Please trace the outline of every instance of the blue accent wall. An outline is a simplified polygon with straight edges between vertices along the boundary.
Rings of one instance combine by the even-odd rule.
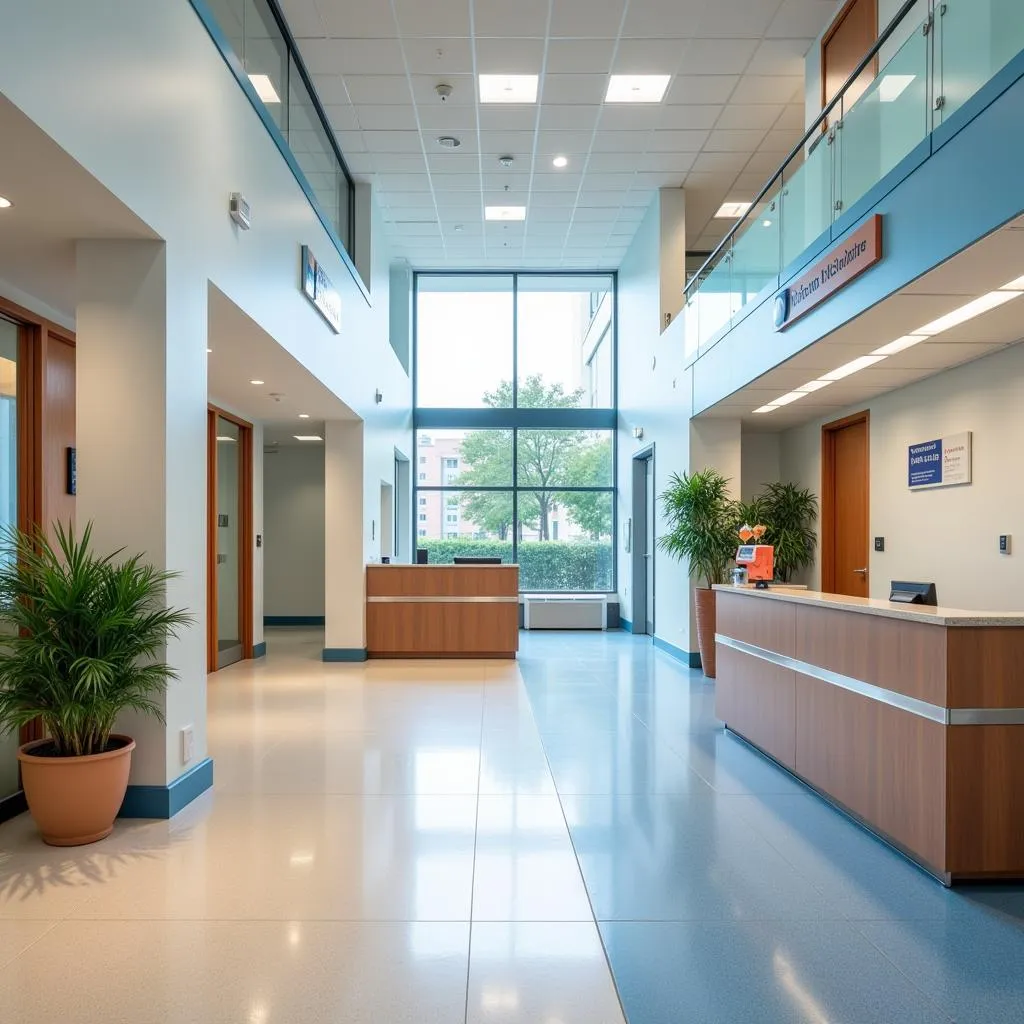
[[[213,785],[213,759],[207,758],[166,786],[129,786],[118,816],[123,818],[169,819]]]

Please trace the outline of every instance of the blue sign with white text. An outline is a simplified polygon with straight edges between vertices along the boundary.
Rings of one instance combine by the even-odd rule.
[[[941,485],[943,481],[943,443],[942,438],[908,446],[908,486],[913,487],[934,486]]]

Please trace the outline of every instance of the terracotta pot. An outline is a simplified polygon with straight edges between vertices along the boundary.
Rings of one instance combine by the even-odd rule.
[[[716,678],[716,646],[715,642],[716,626],[716,591],[704,588],[697,588],[694,592],[698,646],[704,675],[709,678]]]
[[[134,741],[126,736],[111,735],[111,740],[124,743],[119,748],[98,754],[76,757],[36,756],[32,751],[51,743],[47,738],[23,745],[18,752],[24,790],[30,811],[46,843],[55,846],[73,846],[93,843],[108,836],[126,793]]]

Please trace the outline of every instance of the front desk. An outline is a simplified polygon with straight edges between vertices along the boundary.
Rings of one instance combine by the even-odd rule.
[[[969,879],[1024,878],[1024,615],[972,612],[784,589],[749,590],[718,586],[716,716],[732,729],[948,884]]]
[[[366,619],[367,653],[369,657],[416,658],[515,658],[519,642],[519,581],[517,565],[391,565],[368,565],[366,580]]]

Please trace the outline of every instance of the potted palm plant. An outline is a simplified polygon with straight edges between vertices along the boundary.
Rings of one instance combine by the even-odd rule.
[[[793,575],[814,563],[817,536],[814,528],[818,515],[818,498],[808,489],[799,488],[793,484],[776,482],[767,485],[757,499],[757,505],[762,521],[768,525],[767,541],[774,545],[775,576],[782,583],[792,582]]]
[[[21,746],[18,754],[26,800],[46,843],[66,847],[94,842],[109,835],[126,792],[134,740],[113,731],[120,712],[130,710],[163,718],[156,700],[176,674],[160,657],[169,638],[193,620],[188,613],[164,605],[165,586],[176,574],[155,569],[137,556],[118,561],[121,551],[100,558],[91,549],[91,525],[77,538],[73,528],[54,525],[55,543],[51,544],[40,529],[30,534],[10,529],[0,561],[0,618],[8,629],[0,639],[0,731],[9,732],[39,720],[47,736]]]
[[[694,589],[698,646],[705,675],[714,679],[716,672],[715,643],[716,619],[716,596],[712,586],[725,583],[729,563],[736,550],[737,503],[728,495],[728,480],[711,467],[693,474],[674,475],[661,500],[669,531],[657,541],[661,548],[678,559],[687,561],[691,574],[704,584]]]

